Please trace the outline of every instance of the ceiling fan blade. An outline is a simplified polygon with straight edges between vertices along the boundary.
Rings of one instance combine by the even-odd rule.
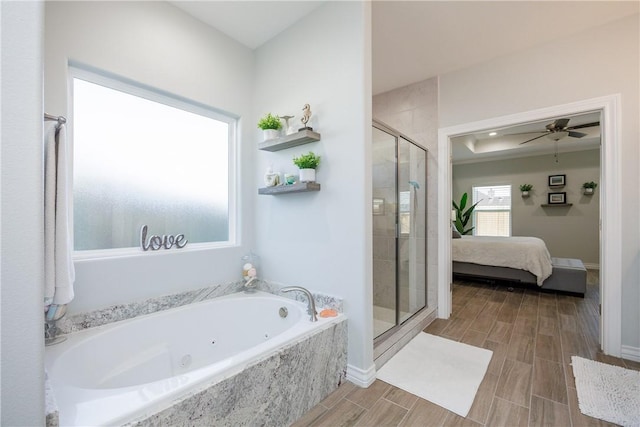
[[[568,132],[568,136],[575,138],[581,138],[587,135],[587,134],[579,132],[569,131]]]
[[[554,124],[553,128],[557,130],[561,130],[565,128],[568,124],[570,120],[569,118],[562,118],[554,121],[553,126]]]
[[[600,122],[590,122],[592,123],[588,123],[574,126],[569,127],[568,130],[572,130],[586,128],[598,126],[600,125]]]
[[[539,136],[528,140],[523,142],[518,145],[520,145],[530,142],[537,139],[545,137],[547,135],[546,133],[544,134]]]

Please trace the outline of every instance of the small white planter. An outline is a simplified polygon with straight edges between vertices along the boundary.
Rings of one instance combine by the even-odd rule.
[[[522,191],[522,197],[527,198],[525,197],[529,197],[529,191]]]
[[[316,170],[314,169],[299,169],[299,181],[302,182],[315,182],[316,178]]]
[[[278,138],[280,135],[280,131],[275,129],[267,129],[263,130],[263,141],[265,141]]]
[[[593,195],[594,193],[594,188],[583,188],[585,196],[586,195]]]

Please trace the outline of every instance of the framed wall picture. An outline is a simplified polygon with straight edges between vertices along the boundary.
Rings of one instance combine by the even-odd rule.
[[[565,204],[566,202],[566,192],[551,192],[553,193],[548,193],[548,204]]]
[[[566,175],[562,174],[564,175],[550,175],[548,178],[548,186],[551,187],[560,187],[565,186],[566,182]]]
[[[384,215],[384,202],[385,202],[383,198],[373,198],[373,215]]]

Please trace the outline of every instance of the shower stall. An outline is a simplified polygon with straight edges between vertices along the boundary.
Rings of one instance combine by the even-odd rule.
[[[379,337],[397,327],[427,306],[426,205],[427,152],[414,141],[380,122],[373,121],[372,151],[373,215],[373,291],[374,337]]]

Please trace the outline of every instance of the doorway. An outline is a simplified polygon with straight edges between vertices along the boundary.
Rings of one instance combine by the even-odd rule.
[[[601,112],[601,191],[600,208],[601,216],[600,277],[599,281],[602,286],[600,295],[602,310],[600,330],[602,351],[606,354],[621,357],[621,259],[620,191],[621,185],[619,172],[620,162],[618,151],[619,143],[619,112],[621,103],[620,94],[598,98],[460,125],[440,129],[438,140],[438,163],[443,166],[438,170],[438,230],[449,230],[451,184],[451,137],[499,127],[504,127],[561,116],[597,111]],[[438,317],[448,318],[451,313],[452,304],[451,285],[451,242],[447,233],[438,233]]]
[[[379,122],[374,121],[372,134],[373,172],[373,204],[372,208],[373,222],[373,294],[374,339],[392,330],[406,321],[425,307],[427,301],[426,276],[426,176],[426,150],[407,137],[395,130]]]

